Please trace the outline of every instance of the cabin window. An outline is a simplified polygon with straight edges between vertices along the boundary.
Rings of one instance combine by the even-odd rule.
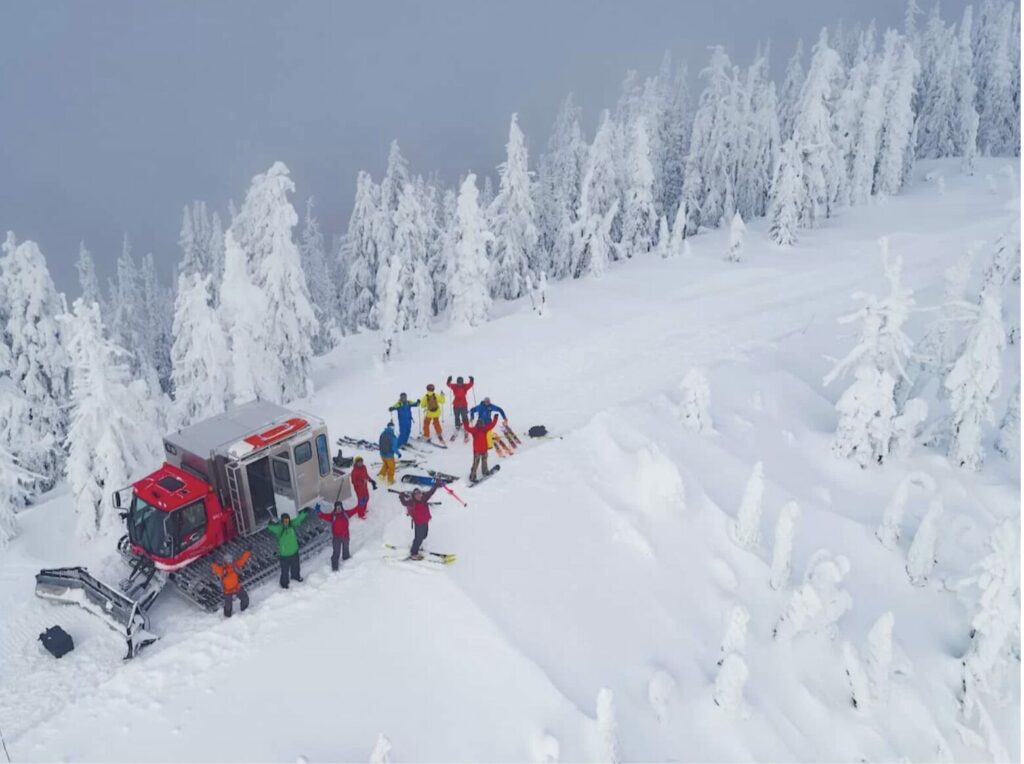
[[[294,447],[295,464],[298,465],[303,464],[312,458],[312,448],[310,442],[306,442]]]
[[[316,440],[317,454],[318,458],[320,475],[325,476],[331,471],[329,452],[326,435],[322,434],[317,436]]]

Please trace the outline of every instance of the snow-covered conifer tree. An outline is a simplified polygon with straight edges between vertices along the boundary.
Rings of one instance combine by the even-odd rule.
[[[82,241],[79,250],[79,255],[76,265],[83,299],[88,303],[96,303],[102,305],[103,299],[96,272],[94,259]]]
[[[905,456],[909,455],[921,434],[928,415],[928,405],[922,398],[912,398],[903,403],[901,412],[893,420],[893,440],[891,446],[891,452],[898,456]]]
[[[632,140],[630,144],[627,159],[627,175],[622,225],[622,236],[620,244],[624,256],[628,257],[649,252],[653,247],[657,222],[654,199],[654,172],[651,160],[651,152],[648,137],[648,126],[645,118],[641,116],[636,119],[632,128]]]
[[[132,380],[124,351],[103,336],[98,307],[95,303],[88,306],[80,299],[75,301],[71,314],[65,314],[64,329],[68,335],[67,349],[71,360],[72,377],[70,423],[67,434],[68,459],[67,476],[78,520],[76,528],[79,536],[87,539],[117,531],[117,513],[108,507],[109,493],[124,486],[135,471],[158,458],[161,434],[158,428],[158,413],[150,400],[150,391],[142,380]]]
[[[955,464],[968,470],[979,470],[983,462],[982,433],[983,424],[995,421],[992,403],[998,392],[1002,368],[1001,354],[1006,342],[1001,311],[1001,301],[995,289],[986,289],[976,312],[976,318],[960,355],[943,384],[948,392],[953,414],[949,455]]]
[[[733,216],[730,224],[729,237],[729,244],[725,259],[732,262],[740,262],[744,245],[746,231],[746,227],[738,210]]]
[[[875,190],[875,181],[883,130],[886,120],[885,109],[901,38],[896,31],[889,29],[884,36],[882,50],[875,57],[861,111],[860,123],[857,128],[856,147],[850,171],[848,196],[852,204],[866,204]]]
[[[183,211],[182,225],[179,236],[179,243],[182,253],[182,257],[179,263],[178,275],[197,273],[211,273],[213,264],[209,254],[211,226],[205,202],[195,201],[191,205],[185,204]]]
[[[906,569],[911,582],[916,586],[921,586],[925,584],[934,566],[941,518],[943,513],[943,504],[940,496],[933,495],[927,511],[920,524],[908,551]]]
[[[779,116],[780,134],[783,141],[787,140],[792,137],[793,126],[799,106],[799,100],[805,77],[803,66],[803,40],[798,40],[796,49],[787,66],[779,99]]]
[[[1015,106],[1014,60],[1011,39],[1021,34],[1015,23],[1015,7],[1013,3],[985,3],[979,21],[977,42],[975,48],[974,67],[977,86],[977,108],[979,115],[978,144],[983,155],[1019,155],[1019,103]]]
[[[796,242],[797,234],[803,202],[804,185],[799,173],[801,167],[793,140],[788,140],[781,146],[775,167],[771,190],[768,212],[769,222],[769,237],[778,245],[788,247]]]
[[[24,469],[17,458],[0,442],[0,550],[4,549],[12,538],[16,535],[17,527],[16,510],[27,503],[42,477]],[[2,387],[7,381],[0,378],[0,395],[2,395]]]
[[[414,187],[410,183],[403,192],[395,218],[396,227],[392,253],[397,256],[401,267],[401,330],[414,330],[417,337],[425,336],[432,318],[435,290],[428,263],[430,226],[427,214]]]
[[[528,274],[538,267],[538,235],[534,205],[531,193],[531,183],[525,139],[517,121],[517,115],[513,113],[510,126],[506,160],[499,168],[499,191],[488,211],[494,236],[492,282],[491,295],[507,299],[516,299],[525,293]]]
[[[219,213],[215,211],[211,217],[210,231],[208,243],[208,253],[210,261],[211,275],[213,276],[214,298],[218,298],[220,285],[223,278],[224,266],[224,230]]]
[[[41,477],[37,490],[49,490],[59,477],[65,458],[62,442],[67,430],[66,400],[69,388],[68,367],[63,330],[57,319],[63,308],[63,300],[56,290],[43,255],[34,241],[26,241],[16,245],[13,233],[8,233],[0,263],[0,352],[8,358],[0,364],[0,375],[6,370],[23,402],[21,421],[27,428],[18,435],[26,440],[12,444],[24,469]]]
[[[989,552],[975,567],[975,574],[968,581],[979,592],[978,604],[971,621],[971,640],[963,661],[963,702],[966,710],[979,701],[978,693],[997,694],[1008,676],[1013,673],[1009,667],[1019,660],[1020,588],[1020,520],[1006,520],[994,529],[988,541]]]
[[[731,654],[742,654],[745,650],[747,629],[750,618],[749,612],[741,605],[734,605],[729,611],[726,617],[726,626],[720,648],[721,658],[718,662],[718,666],[722,665],[726,657]]]
[[[866,712],[872,709],[872,696],[870,683],[859,654],[855,646],[845,640],[842,644],[842,648],[844,670],[849,684],[852,705],[861,712]]]
[[[824,632],[831,637],[835,635],[837,621],[853,605],[850,596],[840,585],[849,572],[849,561],[843,556],[833,556],[825,550],[819,550],[810,560],[804,582],[794,591],[785,611],[773,630],[773,636],[778,639],[790,639],[802,633]]]
[[[598,692],[596,708],[599,756],[597,760],[605,764],[618,764],[620,757],[613,692],[607,688],[603,688]]]
[[[172,374],[176,419],[185,425],[223,412],[230,398],[230,356],[223,328],[212,305],[212,274],[204,274],[194,271],[179,275],[179,285],[176,299],[173,331],[174,341],[171,353],[173,369]]]
[[[313,213],[313,197],[307,199],[306,210],[299,242],[300,259],[309,289],[309,296],[317,318],[317,331],[312,340],[313,351],[317,353],[325,352],[334,346],[340,334],[340,328],[336,313],[338,304],[337,293],[326,255],[323,235],[320,230],[319,223]]]
[[[929,15],[922,34],[918,54],[921,69],[918,81],[919,99],[917,137],[917,157],[922,158],[936,158],[954,156],[957,152],[956,130],[957,126],[956,104],[953,83],[958,54],[955,29],[946,25],[941,17],[939,6],[935,5]]]
[[[393,254],[381,266],[378,280],[379,308],[378,315],[383,345],[382,360],[388,362],[397,348],[397,341],[405,323],[404,306],[402,291],[404,270],[401,258],[397,254]]]
[[[858,35],[856,50],[842,89],[837,100],[834,120],[837,146],[842,157],[846,179],[840,197],[841,204],[850,204],[853,192],[852,187],[853,169],[857,156],[857,139],[867,96],[875,45],[875,31],[873,23]]]
[[[995,446],[998,451],[1007,458],[1016,460],[1020,454],[1020,383],[1019,380],[1008,400],[1005,414],[1000,424],[999,432]]]
[[[389,755],[392,747],[390,741],[381,733],[379,733],[373,750],[369,760],[370,764],[389,764],[390,760]]]
[[[243,403],[256,398],[273,399],[273,392],[263,368],[274,368],[277,363],[273,357],[266,319],[266,296],[254,283],[249,273],[245,254],[235,240],[230,227],[225,234],[225,265],[224,278],[220,288],[219,313],[229,345],[230,355],[231,393],[234,404]]]
[[[531,303],[533,311],[539,316],[545,316],[547,313],[547,280],[545,271],[541,271],[535,283],[532,279],[529,287]]]
[[[743,692],[749,673],[746,663],[741,656],[735,653],[730,653],[723,660],[716,678],[713,698],[716,705],[731,713],[742,715],[746,714]]]
[[[287,196],[295,189],[286,165],[276,161],[269,170],[254,177],[243,204],[231,225],[232,235],[245,256],[246,266],[254,284],[264,294],[264,318],[269,354],[275,361],[264,367],[255,367],[263,378],[268,400],[284,402],[312,393],[311,369],[312,351],[311,339],[318,331],[298,248],[293,241],[293,230],[299,219]]]
[[[710,409],[710,386],[705,370],[698,368],[694,368],[689,371],[680,384],[681,396],[679,410],[679,418],[685,426],[692,431],[700,433],[713,432],[713,427]]]
[[[589,149],[582,182],[578,219],[575,230],[571,274],[575,279],[588,271],[599,276],[603,272],[608,261],[614,259],[615,245],[611,237],[612,226],[619,211],[619,195],[613,149],[614,127],[609,114],[606,110],[602,115],[600,126]]]
[[[814,48],[806,79],[803,84],[793,127],[793,137],[802,185],[801,225],[814,226],[833,214],[845,180],[843,159],[834,137],[833,113],[842,69],[838,54],[829,45],[827,30],[823,29]]]
[[[888,372],[863,365],[856,368],[853,381],[837,402],[836,408],[839,418],[832,448],[836,456],[855,459],[862,468],[874,463],[881,464],[888,458],[894,431],[894,423],[897,413],[894,397],[895,393],[895,381]]]
[[[456,223],[448,272],[449,319],[452,324],[458,326],[478,326],[488,320],[491,302],[488,286],[489,268],[487,257],[487,248],[494,238],[488,227],[483,213],[479,205],[475,174],[469,173],[461,185],[457,206]]]
[[[874,190],[876,194],[894,195],[901,189],[913,166],[915,134],[915,121],[911,102],[914,94],[914,83],[918,73],[919,66],[910,44],[904,39],[898,43],[892,79],[888,87],[877,164],[875,170]]]
[[[659,219],[657,242],[653,250],[659,257],[664,259],[669,257],[673,254],[670,248],[671,239],[667,219],[663,216]]]
[[[160,283],[153,254],[148,252],[141,261],[138,272],[138,279],[142,302],[146,307],[148,319],[140,324],[142,366],[145,373],[150,375],[149,383],[155,397],[162,405],[166,400],[163,394],[171,390],[171,348],[173,340],[174,301],[171,290]]]
[[[580,126],[580,110],[570,94],[559,109],[547,148],[539,160],[537,213],[541,249],[547,253],[547,268],[553,278],[562,278],[570,274],[572,261],[573,231],[577,221],[582,179],[588,151]]]
[[[976,106],[977,87],[975,83],[971,43],[973,24],[973,8],[969,4],[964,10],[955,40],[956,52],[952,65],[953,73],[953,105],[955,124],[955,153],[961,157],[964,171],[973,174],[977,152],[977,138],[979,118]]]
[[[874,699],[882,703],[887,700],[889,693],[889,688],[893,657],[893,637],[894,617],[892,612],[887,612],[878,618],[867,635],[867,642],[865,654],[866,672]]]
[[[785,587],[789,581],[792,565],[792,553],[795,524],[799,516],[799,505],[794,501],[788,501],[782,507],[776,523],[772,556],[770,584],[773,589],[780,589]]]
[[[380,190],[368,173],[360,172],[357,177],[355,200],[340,257],[344,260],[347,277],[342,293],[345,326],[353,332],[363,326],[373,327],[375,319],[374,311],[377,301],[377,272],[380,265],[380,253],[378,249],[379,229],[381,225]]]
[[[760,522],[762,510],[762,502],[764,490],[764,471],[763,462],[757,461],[748,480],[737,516],[732,528],[734,540],[741,546],[750,549],[756,548],[760,540]]]

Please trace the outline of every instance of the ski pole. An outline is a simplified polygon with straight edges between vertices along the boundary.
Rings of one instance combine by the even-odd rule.
[[[446,483],[442,482],[436,484],[440,485],[443,489],[464,506],[468,506],[468,504],[450,489]]]
[[[2,743],[3,749],[8,763],[12,762],[6,743],[5,739],[2,732],[2,729],[0,729],[0,743]]]

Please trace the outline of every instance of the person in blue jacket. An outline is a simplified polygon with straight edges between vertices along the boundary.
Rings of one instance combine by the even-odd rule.
[[[380,470],[377,474],[390,485],[395,483],[396,456],[400,455],[396,447],[397,439],[394,429],[394,424],[390,421],[384,430],[381,434],[378,443],[379,451],[382,461],[382,465]]]
[[[470,419],[476,417],[476,422],[477,426],[486,426],[494,420],[495,414],[499,414],[502,418],[503,422],[507,425],[507,416],[502,408],[492,403],[490,397],[484,397],[479,404],[470,410]],[[495,433],[493,428],[487,432],[487,448],[496,447],[495,442]],[[498,449],[499,454],[508,452]]]
[[[402,392],[399,399],[388,410],[397,412],[398,416],[399,433],[395,446],[396,451],[406,444],[410,437],[412,425],[412,414],[413,408],[419,406],[420,400],[409,401],[405,392]]]

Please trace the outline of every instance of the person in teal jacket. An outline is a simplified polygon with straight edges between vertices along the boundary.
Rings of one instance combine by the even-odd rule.
[[[388,411],[397,412],[398,416],[399,433],[398,438],[394,445],[396,451],[400,450],[409,440],[411,434],[412,422],[412,409],[420,405],[419,399],[412,401],[408,400],[406,393],[402,392],[398,400],[390,407]]]
[[[299,543],[296,531],[309,517],[309,508],[300,511],[293,522],[288,513],[282,514],[279,521],[268,524],[267,529],[277,540],[280,565],[280,584],[282,588],[289,588],[290,577],[299,582],[303,581],[300,570]]]

